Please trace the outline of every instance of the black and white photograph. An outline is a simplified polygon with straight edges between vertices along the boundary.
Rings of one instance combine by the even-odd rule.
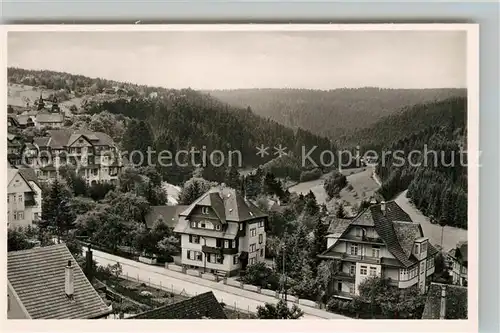
[[[477,177],[478,137],[475,88],[470,82],[474,77],[469,25],[377,25],[310,28],[231,25],[225,28],[191,26],[151,29],[127,26],[111,29],[83,27],[10,29],[7,34],[6,104],[7,140],[7,319],[198,319],[383,320],[477,320],[477,309],[468,309],[472,297],[477,298]]]

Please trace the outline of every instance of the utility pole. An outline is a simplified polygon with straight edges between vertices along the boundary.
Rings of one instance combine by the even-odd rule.
[[[284,295],[285,304],[287,301],[287,282],[286,265],[285,261],[286,257],[286,245],[285,238],[286,240],[286,235],[285,233],[284,237],[282,249],[283,253],[283,286],[282,290]]]

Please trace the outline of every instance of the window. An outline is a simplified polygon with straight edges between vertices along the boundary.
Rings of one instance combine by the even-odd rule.
[[[350,266],[350,269],[349,274],[353,276],[355,275],[356,268],[356,264],[355,266],[354,264]]]
[[[367,266],[361,266],[360,269],[360,274],[363,275],[367,275]]]
[[[262,244],[263,242],[263,234],[259,234],[259,244]]]
[[[16,220],[17,220],[17,214],[15,211],[13,214],[13,219]]]
[[[200,237],[196,235],[189,235],[189,241],[190,243],[199,244],[200,242]]]
[[[229,248],[229,242],[230,241],[226,240],[224,242],[224,248]]]
[[[255,259],[253,256],[251,259],[250,257],[249,264],[251,265],[255,264]]]
[[[196,252],[196,260],[198,261],[202,261],[202,253],[200,252]]]
[[[372,246],[372,257],[379,258],[380,256],[380,249],[378,247]]]
[[[435,267],[434,266],[434,258],[431,258],[429,261],[429,266],[428,264],[429,268]]]
[[[20,220],[24,219],[24,212],[18,212],[18,219]]]
[[[414,247],[414,254],[417,255],[419,254],[419,244],[415,244]]]
[[[251,237],[255,237],[256,235],[256,228],[252,228],[251,230],[250,228],[250,233]]]
[[[221,264],[223,263],[223,256],[219,255],[216,255],[216,263]]]
[[[197,228],[197,222],[193,221],[191,223],[191,227],[193,228]]]
[[[370,267],[370,276],[375,276],[377,275],[377,271],[375,267]]]
[[[264,257],[264,250],[262,247],[260,250],[260,256],[263,257]]]
[[[264,221],[260,221],[259,223],[259,227],[264,227]]]
[[[361,237],[362,234],[361,229],[362,228],[355,228],[355,233],[356,237]]]
[[[217,248],[221,248],[222,246],[222,240],[220,239],[216,239],[216,246]]]
[[[236,248],[236,240],[232,240],[232,247],[233,249]]]
[[[200,224],[200,228],[206,228],[206,224],[203,220]]]
[[[205,215],[209,214],[209,210],[208,207],[202,207],[202,214],[206,214]]]
[[[202,253],[198,251],[195,251],[187,250],[187,255],[188,259],[192,260],[201,261],[202,261]]]
[[[256,248],[256,244],[251,244],[249,247],[249,252],[255,252]]]
[[[423,243],[421,247],[421,253],[423,253],[427,251],[427,243]]]
[[[351,244],[350,247],[350,254],[353,255],[358,255],[358,245],[356,244]]]
[[[239,226],[239,230],[242,231],[243,229],[243,224],[240,224]]]
[[[23,195],[21,194],[19,195],[18,196],[18,200],[21,204],[23,201]]]
[[[221,230],[221,226],[222,225],[218,224],[215,226],[215,230],[220,231]]]
[[[233,258],[233,264],[236,265],[239,263],[238,255],[234,255]]]

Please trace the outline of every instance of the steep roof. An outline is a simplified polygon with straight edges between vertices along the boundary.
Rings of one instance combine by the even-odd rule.
[[[467,288],[461,286],[440,284],[438,283],[431,283],[427,294],[427,298],[422,316],[422,319],[440,319],[441,311],[442,290],[445,289],[445,308],[444,319],[467,319],[467,307],[468,301]]]
[[[145,217],[146,223],[149,228],[152,228],[156,220],[160,217],[164,220],[167,225],[174,229],[179,219],[179,214],[185,210],[189,206],[185,205],[181,205],[171,206],[163,205],[165,206],[151,206],[151,209]]]
[[[40,123],[63,122],[64,120],[64,115],[59,113],[38,113],[36,116],[36,121]]]
[[[172,304],[167,305],[127,318],[130,319],[227,319],[227,318],[222,307],[216,298],[212,291],[195,296],[189,299]]]
[[[463,265],[467,267],[468,259],[468,242],[466,241],[462,241],[457,244],[456,248],[452,249],[448,252],[452,257],[458,261],[460,261]]]
[[[325,222],[329,224],[328,231],[328,235],[334,237],[340,237],[351,223],[352,223],[353,219],[348,219],[338,218],[334,216],[329,216]]]
[[[49,246],[20,251],[8,252],[8,280],[32,319],[88,319],[101,317],[111,312],[90,283],[68,249],[63,243],[57,245]],[[69,260],[72,264],[74,275],[74,296],[71,301],[65,293],[65,268]]]
[[[192,203],[185,211],[179,215],[188,217],[196,206],[211,206],[222,223],[226,223],[226,221],[243,221],[267,216],[259,208],[239,194],[236,190],[228,187],[214,187]]]
[[[383,204],[378,204],[372,205],[362,212],[357,217],[350,219],[344,219],[332,218],[329,228],[329,233],[340,237],[348,230],[351,225],[356,226],[365,226],[374,227],[378,235],[384,242],[391,253],[403,266],[408,267],[416,263],[416,259],[410,255],[414,240],[423,236],[423,232],[420,224],[414,223],[406,212],[393,201],[385,203],[385,214],[381,208]],[[438,251],[429,243],[428,251],[429,255],[433,255]],[[333,246],[325,251],[321,256],[328,256],[332,254]]]
[[[25,180],[33,182],[40,188],[41,188],[38,178],[36,175],[35,171],[31,168],[23,166],[19,166],[18,169],[20,174],[22,175]]]
[[[34,192],[34,190],[32,186],[29,182],[20,171],[21,170],[13,167],[9,167],[8,170],[7,184],[9,185],[16,175],[19,174],[26,184],[30,189],[30,190]]]
[[[76,130],[78,131],[67,129],[59,129],[55,130],[51,130],[47,131],[49,136],[41,137],[34,137],[34,143],[41,147],[48,147],[52,148],[59,149],[66,147],[71,144],[75,140],[82,135],[86,137],[92,144],[97,145],[105,145],[110,146],[115,145],[111,137],[105,133],[99,132],[95,132]]]

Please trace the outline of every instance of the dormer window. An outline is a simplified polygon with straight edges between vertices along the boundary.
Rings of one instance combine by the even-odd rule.
[[[417,255],[418,255],[420,251],[419,250],[419,244],[415,244],[414,247],[414,254]]]
[[[221,230],[221,225],[219,224],[218,223],[215,227],[216,230],[219,231]]]
[[[209,210],[208,207],[202,207],[202,214],[206,214],[205,215],[209,214]]]
[[[427,243],[423,243],[421,246],[421,253],[423,253],[427,251]]]

